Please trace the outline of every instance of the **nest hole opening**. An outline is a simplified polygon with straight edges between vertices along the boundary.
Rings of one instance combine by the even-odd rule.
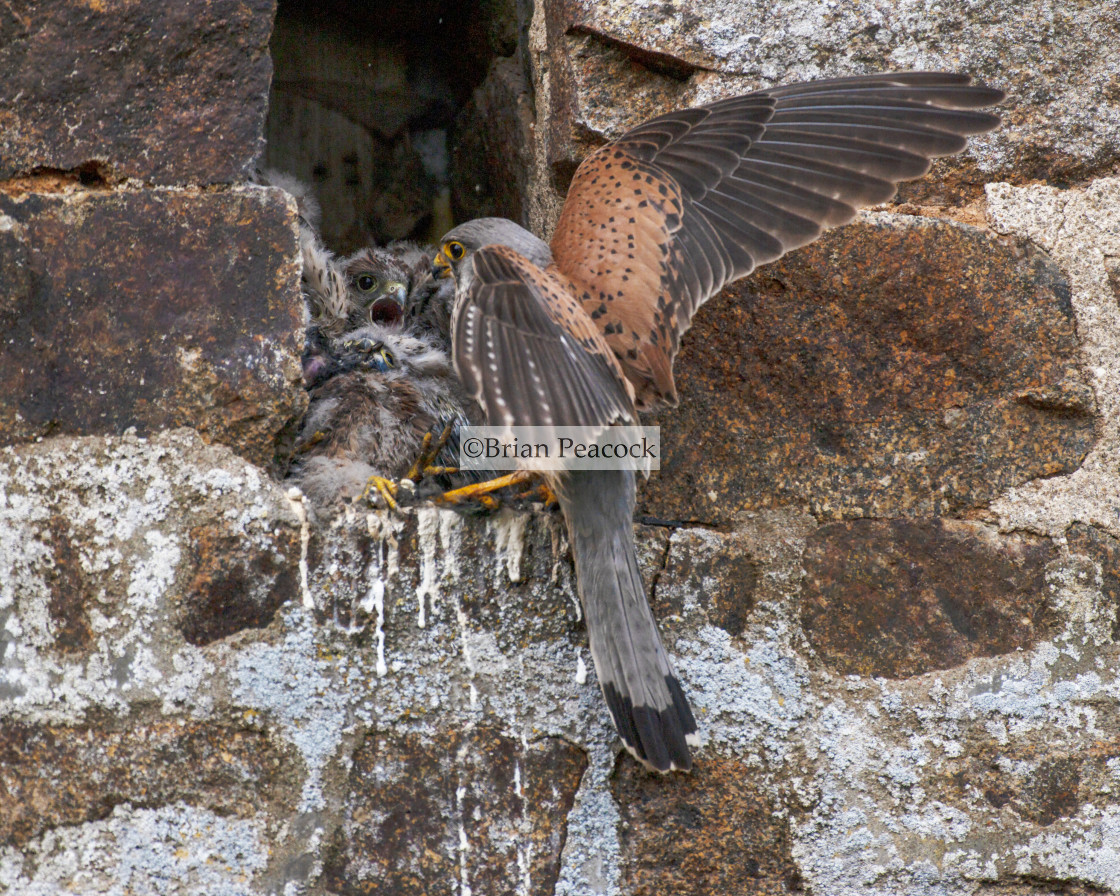
[[[280,0],[270,46],[274,66],[263,165],[296,177],[311,188],[322,209],[322,235],[327,247],[343,255],[370,244],[405,238],[432,243],[462,217],[460,210],[473,211],[481,185],[491,180],[484,154],[463,152],[480,126],[474,95],[497,62],[520,59],[531,5],[523,0],[490,0],[468,4],[437,0],[379,4],[338,0]]]

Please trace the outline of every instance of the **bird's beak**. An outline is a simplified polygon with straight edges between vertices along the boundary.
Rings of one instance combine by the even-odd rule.
[[[431,273],[434,279],[438,280],[447,278],[452,276],[452,270],[450,262],[441,250],[436,255],[433,260]]]
[[[389,296],[395,300],[403,307],[406,302],[408,292],[407,285],[398,281],[392,281],[386,284],[385,289]]]

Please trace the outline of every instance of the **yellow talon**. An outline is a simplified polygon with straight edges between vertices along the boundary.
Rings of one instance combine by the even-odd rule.
[[[534,474],[518,471],[513,473],[482,482],[468,485],[445,492],[435,499],[436,503],[451,504],[461,503],[471,500],[479,500],[497,490],[528,481]]]
[[[446,445],[454,429],[454,421],[447,424],[438,438],[434,440],[431,432],[425,434],[420,452],[404,477],[415,482],[425,475],[437,475],[442,472],[457,472],[456,468],[437,467],[433,465],[435,460]]]
[[[461,504],[471,501],[476,501],[486,509],[493,510],[500,506],[500,500],[493,493],[510,487],[529,483],[532,487],[515,495],[516,500],[536,499],[548,504],[554,503],[558,500],[551,488],[536,474],[524,471],[519,471],[483,482],[469,485],[445,492],[434,499],[439,504]]]
[[[327,437],[327,433],[321,430],[314,432],[305,442],[296,446],[293,453],[298,454],[305,453]]]
[[[395,498],[399,488],[398,483],[380,476],[375,475],[370,477],[361,495],[361,500],[368,500],[371,491],[377,491],[390,509],[396,511],[399,507]]]

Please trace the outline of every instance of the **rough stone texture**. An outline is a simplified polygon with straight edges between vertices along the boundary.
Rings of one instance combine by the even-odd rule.
[[[1046,567],[1057,555],[1049,540],[999,535],[978,524],[899,520],[889,521],[862,520],[819,527],[807,540],[803,561],[806,572],[802,590],[801,624],[810,643],[823,663],[839,673],[900,678],[959,665],[977,656],[993,656],[1030,648],[1054,631],[1056,621],[1047,600]]]
[[[530,87],[519,60],[508,58],[496,60],[482,85],[474,92],[468,105],[460,112],[451,135],[452,211],[456,222],[481,217],[505,217],[523,224],[528,224],[524,201],[529,189],[529,178],[532,168],[532,110]]]
[[[298,535],[289,531],[270,533],[268,548],[248,552],[243,551],[241,537],[235,526],[222,522],[205,524],[190,530],[188,543],[189,561],[193,574],[183,594],[178,612],[177,628],[190,644],[203,645],[248,628],[259,628],[268,625],[281,605],[297,595],[298,571],[289,560],[299,552]]]
[[[245,187],[232,192],[202,194],[167,191],[0,195],[0,221],[7,221],[0,244],[0,277],[17,288],[6,292],[0,312],[5,339],[0,357],[0,377],[6,385],[0,404],[0,443],[26,441],[57,433],[84,434],[119,433],[132,426],[142,433],[191,424],[208,439],[228,444],[258,464],[271,464],[279,437],[292,426],[307,403],[300,382],[301,325],[294,210],[283,192]]]
[[[1120,162],[1120,22],[1107,3],[1057,8],[1046,2],[984,4],[983,8],[933,7],[921,0],[904,0],[887,8],[870,0],[831,6],[811,0],[784,3],[669,0],[548,0],[536,14],[534,42],[548,60],[537,68],[537,93],[545,113],[537,118],[546,125],[533,224],[549,232],[559,210],[553,189],[562,196],[576,164],[592,148],[658,112],[781,83],[891,69],[966,70],[1008,91],[1005,107],[1007,128],[973,142],[965,155],[935,165],[934,176],[904,187],[900,198],[931,206],[957,205],[979,195],[985,181],[1001,179],[1023,184],[1037,178],[1066,181],[1107,173]]]
[[[756,596],[760,587],[759,576],[760,563],[747,546],[724,534],[698,529],[675,529],[663,547],[661,557],[648,559],[649,565],[659,567],[650,584],[651,603],[658,618],[680,617],[686,610],[701,609],[710,624],[717,626],[732,636],[740,636],[746,627],[748,617],[756,605]]]
[[[733,893],[747,896],[804,892],[790,852],[791,843],[788,823],[779,816],[764,787],[758,787],[749,768],[739,761],[717,760],[697,769],[691,776],[676,776],[667,780],[646,775],[634,761],[622,758],[612,788],[623,822],[624,873],[628,891],[637,896],[651,896],[672,891],[700,896]]]
[[[906,193],[912,205],[955,205],[947,214],[1002,234],[892,216],[876,216],[769,270],[704,310],[678,365],[685,405],[662,424],[728,429],[690,469],[684,460],[653,478],[637,546],[650,597],[705,740],[692,777],[649,777],[619,753],[587,650],[562,526],[554,513],[466,518],[427,507],[397,515],[357,507],[313,530],[301,500],[244,460],[188,431],[88,438],[50,437],[0,450],[0,893],[250,895],[428,890],[620,896],[659,891],[968,896],[1120,893],[1120,647],[1120,317],[1114,261],[1120,257],[1120,180],[1066,183],[1115,160],[1116,11],[1105,6],[951,8],[636,2],[538,3],[529,45],[535,118],[532,185],[522,209],[543,232],[556,211],[554,185],[611,129],[672,104],[792,78],[889,67],[967,67],[1031,93],[1008,104],[1008,126]],[[34,350],[68,361],[60,346],[115,332],[89,309],[149,310],[154,294],[204,334],[212,317],[192,316],[193,272],[226,271],[246,333],[295,309],[292,207],[261,191],[175,192],[101,183],[93,164],[76,173],[46,172],[0,186],[4,321],[48,320],[26,297],[54,296],[43,308],[84,322]],[[179,233],[194,268],[158,257],[153,277],[128,273],[148,237],[126,230],[92,253],[93,224],[147,208],[155,242]],[[480,80],[491,49],[514,38],[460,3],[444,23]],[[353,37],[394,29],[396,11],[349,7]],[[294,349],[286,342],[269,365],[249,354],[282,395],[294,381]],[[239,282],[217,247],[282,260]],[[129,336],[156,356],[171,322],[137,320]],[[9,396],[18,386],[27,345],[7,341],[0,352]],[[51,224],[54,244],[82,251],[45,263],[38,233]],[[262,411],[260,432],[279,433],[290,406]],[[86,306],[88,281],[113,285],[112,302]],[[238,305],[261,284],[282,310]],[[139,8],[120,5],[97,21],[130,25]],[[1051,184],[976,186],[994,173],[1018,184],[1039,175]],[[462,78],[459,108],[479,81]],[[205,374],[181,377],[205,393]]]
[[[490,729],[478,728],[444,733],[429,744],[412,734],[369,735],[354,754],[344,824],[339,828],[325,870],[325,884],[332,892],[420,894],[471,890],[486,893],[552,894],[558,873],[566,819],[587,760],[581,750],[557,738],[526,744]]]
[[[264,733],[220,724],[175,720],[138,725],[130,721],[124,730],[114,730],[112,723],[70,727],[14,723],[0,726],[0,819],[0,842],[17,847],[51,829],[79,825],[107,817],[118,804],[139,804],[151,806],[187,803],[227,816],[251,817],[265,793],[269,802],[292,805],[298,793],[297,779],[298,757],[292,745],[275,743]]]
[[[1114,609],[1114,619],[1112,631],[1113,639],[1120,641],[1120,539],[1108,535],[1096,527],[1076,524],[1067,529],[1066,538],[1071,555],[1081,555],[1087,557],[1092,565],[1086,569],[1084,574],[1100,587],[1102,595]]]
[[[304,773],[298,748],[250,714],[222,715],[224,685],[214,676],[221,659],[186,641],[176,628],[177,607],[194,586],[192,533],[217,526],[230,538],[225,557],[231,568],[263,564],[297,570],[300,553],[298,517],[265,473],[221,447],[206,446],[195,433],[185,430],[152,438],[56,439],[0,451],[0,751],[4,753],[0,890],[7,892],[109,892],[114,886],[133,892],[214,892],[265,864],[270,841],[282,839],[276,818],[296,812]],[[177,882],[171,890],[157,883],[170,877]]]
[[[229,182],[247,177],[263,149],[263,126],[271,68],[267,47],[276,0],[199,0],[153,5],[135,0],[77,3],[60,0],[27,0],[0,10],[0,162],[0,179],[42,168],[81,169],[87,179],[117,181],[132,177],[154,184],[203,184]]]
[[[982,505],[1008,487],[1033,478],[1071,471],[1079,465],[1095,439],[1094,398],[1080,367],[1068,282],[1054,262],[1022,241],[1001,240],[968,226],[925,219],[879,215],[842,229],[735,284],[699,312],[675,364],[681,406],[651,419],[662,426],[661,474],[644,489],[644,512],[669,519],[723,521],[736,511],[803,501],[824,517],[955,514]]]

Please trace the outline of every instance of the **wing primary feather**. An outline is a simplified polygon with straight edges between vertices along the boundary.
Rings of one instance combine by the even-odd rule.
[[[597,286],[615,297],[596,321],[599,326],[622,325],[627,338],[611,338],[624,371],[636,388],[642,409],[673,401],[672,360],[696,309],[729,281],[816,238],[824,229],[851,221],[858,207],[889,201],[900,181],[924,175],[933,158],[960,152],[969,136],[993,129],[1000,119],[985,108],[1003,99],[1003,93],[957,73],[911,72],[839,78],[766,89],[651,119],[591,155],[577,173],[551,244],[556,264],[571,280],[583,283],[593,296]],[[604,187],[620,174],[624,184],[634,164],[644,165],[644,180],[661,195],[649,194],[650,206],[635,233],[657,235],[637,252],[631,239],[623,246],[636,269],[622,278],[586,259],[612,259],[620,255],[617,232],[594,223]]]

